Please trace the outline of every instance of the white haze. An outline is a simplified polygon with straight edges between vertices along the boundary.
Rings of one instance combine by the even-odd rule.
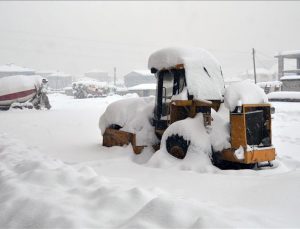
[[[269,68],[277,62],[273,57],[277,51],[299,49],[300,33],[300,2],[261,2],[257,1],[249,2],[196,2],[160,1],[148,2],[119,2],[115,1],[109,2],[73,2],[69,1],[63,2],[56,1],[52,2],[10,2],[0,1],[0,64],[13,63],[33,68],[39,70],[61,70],[78,76],[89,70],[96,68],[107,71],[112,75],[113,67],[117,67],[119,78],[133,69],[146,69],[148,57],[153,51],[168,46],[198,46],[209,50],[220,60],[226,77],[234,76],[240,72],[252,67],[251,50],[252,46],[257,49],[257,66]]]

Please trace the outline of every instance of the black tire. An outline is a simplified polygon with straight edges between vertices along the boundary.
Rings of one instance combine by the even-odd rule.
[[[166,146],[168,153],[175,157],[179,159],[184,159],[186,155],[190,142],[184,139],[183,137],[176,134],[177,135],[172,135],[167,138],[166,142]]]

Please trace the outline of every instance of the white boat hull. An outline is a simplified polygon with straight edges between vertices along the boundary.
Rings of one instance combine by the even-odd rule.
[[[11,104],[16,102],[21,103],[25,102],[29,100],[34,97],[40,85],[42,77],[34,75],[32,76],[26,76],[20,75],[18,76],[11,76],[0,78],[0,106],[10,106]]]

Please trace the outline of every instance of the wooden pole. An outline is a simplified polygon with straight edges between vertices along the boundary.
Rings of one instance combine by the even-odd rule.
[[[253,59],[253,68],[254,72],[253,70],[254,74],[254,80],[256,85],[257,81],[256,72],[255,57],[255,50],[253,47],[252,51]]]

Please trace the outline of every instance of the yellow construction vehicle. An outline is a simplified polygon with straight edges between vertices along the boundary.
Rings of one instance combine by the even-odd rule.
[[[217,61],[209,54],[203,50],[193,50],[194,59],[187,55],[188,51],[184,49],[175,50],[164,49],[152,54],[149,60],[149,67],[155,75],[157,79],[157,89],[152,124],[155,128],[155,133],[158,139],[161,139],[165,130],[173,123],[188,118],[193,118],[200,112],[203,116],[203,123],[205,127],[210,126],[212,121],[212,109],[218,111],[223,101],[225,87],[221,68]],[[267,161],[267,165],[271,165],[269,162],[275,159],[275,149],[272,145],[271,112],[270,104],[263,103],[261,104],[239,104],[229,113],[230,121],[230,141],[231,147],[217,152],[213,152],[212,157],[213,163],[217,166],[223,169],[232,168],[252,168],[256,164]],[[131,144],[136,155],[141,152],[145,146],[137,145],[136,140],[136,134],[120,130],[121,126],[112,124],[106,128],[103,137],[103,146],[109,146]],[[166,149],[170,154],[179,159],[184,159],[191,143],[179,134],[173,134],[166,139]],[[236,156],[236,150],[243,150],[243,155],[242,159]],[[175,99],[185,91],[186,91],[186,98]],[[159,144],[152,147],[159,150]]]

